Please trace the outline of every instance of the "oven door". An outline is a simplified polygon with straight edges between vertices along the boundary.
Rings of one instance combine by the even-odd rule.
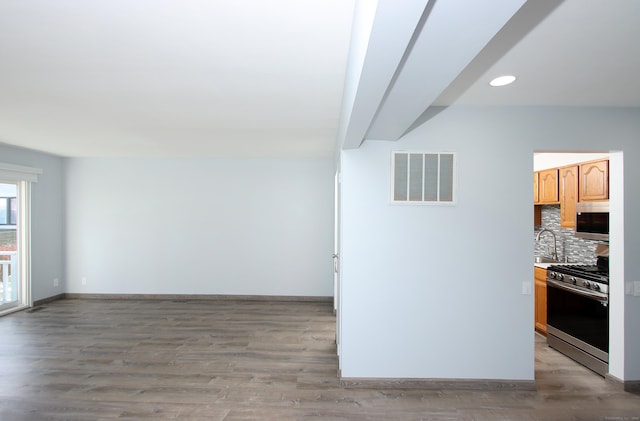
[[[549,279],[547,279],[547,323],[550,333],[604,361],[608,361],[609,341],[609,324],[608,295],[594,291],[585,291],[573,288],[568,284]]]

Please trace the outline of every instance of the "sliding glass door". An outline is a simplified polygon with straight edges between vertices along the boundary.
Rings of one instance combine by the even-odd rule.
[[[41,169],[0,162],[0,315],[23,308],[31,305],[30,243],[31,215],[31,187],[38,179],[38,175],[43,174]]]
[[[19,203],[19,184],[14,182],[4,182],[0,181],[0,311],[19,305],[22,297],[21,288],[19,262]]]

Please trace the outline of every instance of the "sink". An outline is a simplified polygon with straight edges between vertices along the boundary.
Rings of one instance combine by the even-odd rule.
[[[542,256],[535,256],[534,263],[558,263],[560,262],[550,257]]]

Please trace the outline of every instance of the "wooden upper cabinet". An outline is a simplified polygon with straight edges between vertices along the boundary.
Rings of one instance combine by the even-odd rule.
[[[539,202],[539,185],[538,187],[539,174],[538,172],[534,172],[533,177],[533,182],[534,204],[540,203]]]
[[[574,166],[559,168],[559,188],[560,210],[560,224],[562,228],[575,228],[576,224],[576,204],[578,200],[579,170],[578,164]]]
[[[588,201],[607,200],[609,197],[609,185],[608,160],[602,160],[598,161],[588,162],[580,165],[580,180],[579,201]]]
[[[558,183],[558,168],[540,171],[539,172],[538,186],[539,188],[539,203],[544,204],[556,204],[559,202]]]

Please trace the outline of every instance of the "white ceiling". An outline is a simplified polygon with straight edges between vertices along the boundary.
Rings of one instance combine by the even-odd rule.
[[[0,0],[0,141],[66,156],[200,156],[331,155],[335,147],[354,0]]]
[[[449,87],[438,101],[442,104],[507,105],[609,106],[640,107],[640,41],[640,0],[567,0],[563,2],[546,0],[526,5],[504,28],[469,67],[465,73],[474,78],[473,72],[490,66],[471,86],[462,93],[453,86]],[[501,89],[491,88],[487,83],[492,77],[502,74],[517,74],[518,80],[512,86]],[[526,28],[536,23],[536,19],[546,11],[551,13],[518,41],[519,33],[518,28]],[[506,48],[511,47],[502,58],[497,61],[492,57]],[[459,86],[464,86],[464,80],[458,80]],[[559,3],[556,9],[554,3]]]
[[[354,41],[349,52],[354,0],[0,0],[0,142],[68,156],[332,156],[337,145],[356,148],[366,138],[395,140],[445,106],[453,104],[516,105],[640,106],[640,0],[492,0],[488,3],[471,0],[361,0],[357,3]],[[506,72],[519,76],[515,84],[501,88],[488,88],[489,78]]]

